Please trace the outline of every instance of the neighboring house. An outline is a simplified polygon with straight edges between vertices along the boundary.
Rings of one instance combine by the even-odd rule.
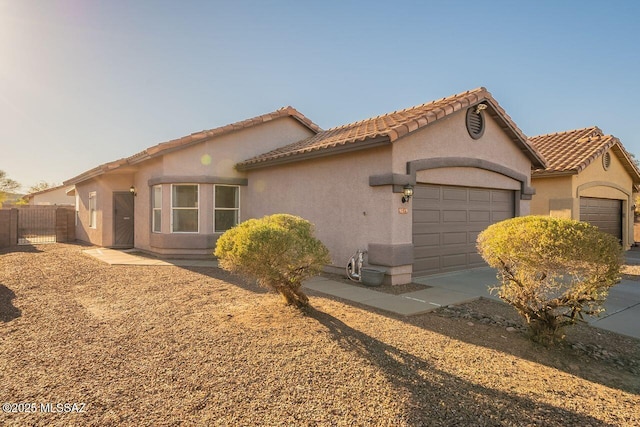
[[[205,131],[152,147],[129,158],[103,165],[64,183],[75,186],[80,201],[77,237],[98,245],[136,248],[165,256],[210,255],[220,234],[241,220],[281,212],[298,215],[315,223],[317,235],[331,251],[332,267],[343,269],[349,257],[358,249],[368,251],[368,263],[386,270],[386,283],[410,283],[411,277],[484,265],[475,248],[476,235],[490,224],[510,217],[529,214],[533,190],[530,180],[531,169],[546,167],[541,155],[527,143],[527,139],[487,90],[480,88],[436,101],[324,131],[291,107],[221,128]],[[403,192],[413,190],[409,201]]]
[[[606,135],[597,127],[588,128],[532,137],[528,140],[544,157],[547,162],[547,167],[534,170],[532,180],[537,192],[531,203],[531,213],[569,218],[590,222],[619,239],[626,250],[634,243],[633,234],[634,212],[634,193],[640,183],[640,172],[629,154],[618,139],[610,135]]]
[[[36,192],[28,194],[24,197],[28,202],[29,205],[50,205],[73,206],[75,205],[74,189],[73,186],[67,186],[61,185]]]

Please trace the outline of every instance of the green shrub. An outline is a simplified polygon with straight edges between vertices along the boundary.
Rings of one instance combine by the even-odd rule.
[[[566,219],[537,216],[528,216],[510,219],[490,226],[478,236],[477,245],[478,251],[489,265],[497,269],[501,285],[491,290],[497,290],[500,298],[513,306],[526,320],[532,338],[536,341],[549,344],[563,338],[562,331],[564,327],[573,324],[584,315],[597,315],[603,311],[602,305],[608,293],[608,289],[619,281],[622,256],[621,247],[616,238],[587,223]]]
[[[276,214],[258,219],[248,220],[227,231],[218,239],[214,254],[219,260],[220,267],[224,269],[256,280],[260,286],[278,291],[287,304],[303,307],[308,305],[308,297],[301,291],[302,281],[320,273],[322,266],[330,262],[328,249],[313,234],[313,224],[299,217],[286,214]]]

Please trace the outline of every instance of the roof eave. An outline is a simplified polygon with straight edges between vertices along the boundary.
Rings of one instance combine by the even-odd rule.
[[[613,144],[611,148],[614,152],[618,158],[623,164],[623,166],[631,176],[634,184],[640,185],[640,171],[635,163],[631,158],[628,153],[624,148],[619,140],[615,137],[615,144]]]
[[[243,171],[263,168],[306,160],[315,159],[339,154],[352,152],[379,147],[391,144],[389,136],[384,136],[361,141],[357,141],[357,143],[352,143],[325,148],[321,147],[300,153],[291,153],[280,156],[253,162],[240,162],[234,166],[239,171]]]
[[[292,118],[315,134],[322,130],[320,127],[294,108],[289,106],[276,111],[213,129],[194,133],[180,138],[155,145],[133,155],[122,159],[100,165],[83,173],[63,182],[64,185],[74,185],[92,179],[109,172],[119,169],[123,167],[136,165],[157,157],[162,156],[187,147],[239,131],[275,120],[282,118]],[[228,130],[221,132],[222,128],[228,128]]]
[[[519,146],[524,155],[530,159],[533,168],[546,168],[547,164],[542,155],[529,143],[528,139],[524,133],[512,123],[512,121],[492,97],[488,97],[474,104],[484,103],[488,104],[490,108],[488,110],[491,117],[495,120],[502,124],[501,128],[508,134],[510,135],[512,140]]]
[[[534,178],[550,178],[562,176],[566,176],[577,175],[578,171],[574,170],[560,171],[549,171],[544,170],[540,171],[533,171],[531,177]]]

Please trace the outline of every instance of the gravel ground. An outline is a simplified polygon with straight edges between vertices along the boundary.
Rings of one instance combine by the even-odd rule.
[[[313,308],[303,312],[282,305],[280,298],[216,269],[171,267],[109,266],[81,253],[85,246],[60,244],[0,252],[0,397],[3,403],[36,403],[36,413],[0,413],[0,426],[189,426],[193,425],[468,426],[640,426],[640,380],[631,361],[640,359],[640,341],[586,327],[576,330],[569,345],[547,348],[529,342],[517,326],[505,326],[515,318],[509,306],[485,300],[410,318],[395,317],[310,293]],[[47,403],[83,403],[82,413],[43,413]],[[616,358],[602,358],[573,345],[596,345],[627,362],[621,366]]]

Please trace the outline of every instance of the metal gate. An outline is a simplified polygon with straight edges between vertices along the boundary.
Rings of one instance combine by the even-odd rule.
[[[18,245],[25,245],[49,243],[56,243],[56,211],[55,207],[31,207],[29,208],[22,208],[18,210]]]

